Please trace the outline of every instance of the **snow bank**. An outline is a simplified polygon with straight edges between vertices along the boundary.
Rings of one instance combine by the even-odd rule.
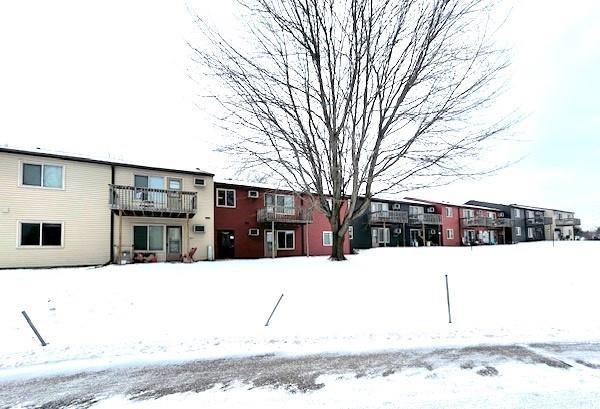
[[[325,257],[222,261],[187,264],[155,264],[76,269],[12,270],[0,271],[0,334],[0,377],[5,377],[145,362],[170,361],[272,352],[287,354],[340,351],[358,351],[483,343],[496,343],[600,340],[600,296],[600,272],[596,270],[600,244],[592,242],[539,242],[514,245],[467,248],[383,248],[364,251],[341,263],[330,262]],[[43,349],[20,314],[25,309],[49,344]],[[453,324],[448,323],[444,274],[449,276]],[[283,299],[268,328],[264,324],[282,292]]]

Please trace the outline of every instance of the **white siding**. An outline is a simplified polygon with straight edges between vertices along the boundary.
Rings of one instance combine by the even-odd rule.
[[[108,204],[108,187],[111,177],[110,166],[97,164],[0,152],[0,268],[26,267],[65,266],[100,264],[108,262],[110,257],[110,212]],[[19,220],[64,222],[64,239],[62,248],[17,248],[18,224]],[[19,186],[20,174],[20,166],[21,162],[30,162],[54,164],[64,166],[64,189],[48,189]]]
[[[197,202],[198,210],[194,217],[189,219],[189,233],[186,224],[186,219],[173,218],[143,217],[130,216],[122,218],[122,250],[131,250],[133,246],[133,225],[156,224],[167,226],[182,226],[182,245],[185,251],[188,247],[186,240],[189,238],[189,248],[197,247],[197,251],[194,256],[194,260],[206,260],[208,256],[208,246],[212,247],[214,256],[214,193],[213,178],[209,176],[204,176],[207,185],[203,187],[194,187],[194,175],[171,172],[157,171],[116,166],[115,171],[115,185],[134,186],[134,175],[161,176],[165,178],[165,187],[167,177],[181,178],[183,183],[182,190],[187,191],[197,192]],[[114,244],[118,247],[119,227],[119,217],[115,214]],[[205,225],[205,233],[193,233],[194,224]],[[166,252],[156,252],[159,261],[164,261]]]

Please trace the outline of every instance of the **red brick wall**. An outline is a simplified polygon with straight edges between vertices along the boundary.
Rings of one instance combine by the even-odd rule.
[[[441,214],[442,222],[442,234],[443,246],[460,246],[461,244],[460,213],[459,208],[451,205],[441,204],[436,205],[436,210]],[[454,233],[454,239],[448,239],[447,232],[448,229],[453,229]],[[446,208],[452,208],[452,217],[447,217]]]

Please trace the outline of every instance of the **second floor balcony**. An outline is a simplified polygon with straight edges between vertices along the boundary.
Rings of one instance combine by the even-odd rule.
[[[441,217],[439,214],[427,213],[418,213],[414,214],[409,214],[409,224],[416,225],[423,225],[421,224],[430,225],[437,225],[441,224]]]
[[[302,224],[312,223],[312,213],[310,209],[299,207],[269,206],[258,210],[257,215],[257,223],[271,223]]]
[[[581,220],[577,218],[564,218],[560,219],[556,219],[555,222],[556,226],[577,226],[581,225]]]
[[[403,224],[408,223],[408,213],[404,211],[392,210],[381,210],[377,211],[374,211],[369,214],[369,223],[372,224],[388,223],[393,224]]]
[[[492,228],[505,227],[497,225],[499,219],[483,216],[474,216],[472,217],[466,217],[461,219],[461,223],[463,227],[483,227]]]
[[[551,225],[552,223],[552,218],[550,217],[546,217],[539,215],[535,215],[537,216],[526,218],[526,223],[528,226],[539,225]]]
[[[177,190],[158,189],[118,185],[109,185],[109,203],[113,212],[128,216],[137,216],[160,217],[178,218],[193,217],[197,211],[197,193]]]

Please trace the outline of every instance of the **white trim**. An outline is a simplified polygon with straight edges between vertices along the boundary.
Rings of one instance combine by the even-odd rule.
[[[521,233],[521,228],[520,226],[516,226],[515,230],[516,236],[519,236],[520,238],[522,231]]]
[[[296,244],[295,235],[295,230],[276,230],[276,237],[274,237],[274,242],[275,244],[275,239],[277,244],[275,248],[276,251],[291,251],[295,250],[295,242]],[[281,232],[288,233],[292,233],[293,237],[293,247],[291,248],[281,248],[279,245],[278,238],[278,234]]]
[[[50,162],[28,161],[19,160],[19,172],[17,180],[17,186],[23,188],[42,189],[47,190],[64,191],[65,189],[65,181],[66,165],[54,162]],[[45,165],[51,166],[62,167],[62,185],[60,188],[43,186],[44,180],[44,169],[43,169]],[[37,165],[42,167],[41,172],[41,186],[31,185],[27,185],[23,184],[23,164]]]
[[[453,240],[454,238],[454,229],[451,228],[446,230],[447,234],[447,239],[449,240]]]
[[[348,236],[349,240],[353,240],[354,236],[353,238],[354,234],[353,236],[354,231],[353,230],[353,226],[349,226],[348,229]]]
[[[236,208],[237,200],[237,198],[236,189],[220,188],[216,188],[215,203],[216,207],[227,208]],[[234,202],[233,206],[228,206],[227,203],[227,192],[229,192],[230,191],[234,192],[233,193],[233,202]],[[219,192],[221,191],[225,192],[224,199],[224,203],[226,204],[220,205],[219,204]]]
[[[64,221],[38,220],[17,220],[16,248],[21,249],[61,249],[65,247],[64,242]],[[61,224],[61,245],[57,246],[55,245],[51,246],[47,245],[47,246],[42,245],[43,231],[41,224]],[[40,232],[39,245],[21,245],[21,223],[30,224],[40,224]]]
[[[446,205],[445,209],[446,217],[448,218],[452,218],[454,214],[453,210],[455,210],[451,207],[447,207]]]
[[[139,251],[139,252],[143,251],[148,252],[166,252],[166,241],[167,239],[166,234],[167,234],[166,230],[167,224],[132,224],[132,247],[134,252]],[[163,238],[162,249],[158,250],[149,250],[149,226],[159,227],[163,227]],[[147,232],[146,238],[147,244],[146,250],[135,250],[135,227],[147,227]],[[183,227],[182,229],[182,241],[183,239]],[[176,225],[172,225],[175,226],[180,227],[182,226]]]
[[[326,247],[332,247],[333,245],[333,235],[332,231],[323,231],[322,234],[323,237],[322,238],[323,246]],[[326,235],[329,235],[330,237],[330,244],[327,244],[325,239]]]

